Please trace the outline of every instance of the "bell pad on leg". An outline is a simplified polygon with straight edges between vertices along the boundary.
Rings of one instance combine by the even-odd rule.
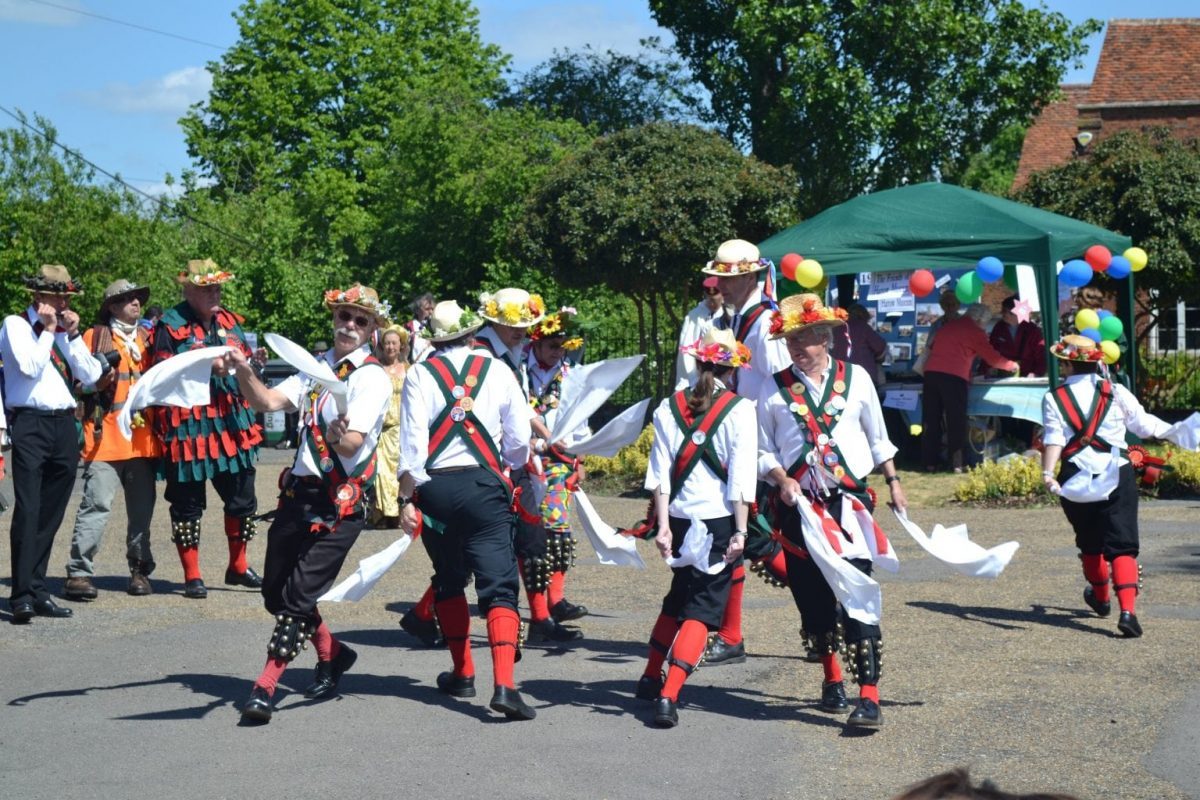
[[[878,683],[882,672],[882,638],[868,638],[846,644],[845,659],[847,671],[854,675],[856,682],[860,685],[873,685]]]
[[[549,586],[553,565],[552,559],[537,557],[526,557],[521,560],[526,590],[530,592],[545,592]]]
[[[576,542],[569,531],[547,531],[547,559],[553,571],[566,573],[576,560]]]
[[[173,543],[180,547],[186,548],[191,547],[198,547],[200,539],[201,520],[171,520],[171,539]]]
[[[282,613],[276,616],[276,625],[271,637],[268,647],[268,656],[290,662],[298,655],[301,650],[307,648],[308,642],[315,631],[315,626],[312,621],[306,618]]]

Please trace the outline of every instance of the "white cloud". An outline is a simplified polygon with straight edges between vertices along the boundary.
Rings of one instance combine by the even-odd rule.
[[[79,25],[82,20],[81,16],[64,9],[34,3],[27,0],[0,0],[0,20],[20,22],[62,27]],[[75,0],[55,0],[55,4],[83,11],[83,5]]]
[[[79,93],[83,100],[93,105],[121,113],[147,113],[182,114],[190,105],[207,97],[212,85],[212,76],[205,68],[192,66],[175,71],[163,76],[134,85],[123,83],[109,83],[103,89]]]

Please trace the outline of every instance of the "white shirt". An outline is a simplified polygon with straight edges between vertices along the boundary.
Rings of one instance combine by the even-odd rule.
[[[486,353],[462,345],[441,351],[436,357],[444,357],[457,372],[469,357],[477,356],[494,361],[483,380],[475,388],[473,413],[485,429],[484,433],[495,442],[505,465],[522,468],[528,460],[532,413],[525,396],[509,368]],[[428,469],[475,465],[479,463],[460,437],[453,439],[433,463],[428,463],[430,427],[446,406],[446,401],[427,361],[409,371],[404,388],[398,475],[411,474],[417,486],[429,481]]]
[[[723,316],[724,310],[719,307],[714,311],[709,308],[706,302],[702,302],[687,314],[683,321],[679,338],[679,347],[692,344],[702,337],[703,332]],[[677,356],[675,372],[678,390],[693,385],[698,377],[695,357],[680,352]]]
[[[338,365],[347,360],[357,368],[348,377],[347,413],[348,429],[363,434],[363,443],[350,459],[330,448],[332,455],[339,459],[347,474],[352,474],[359,465],[369,460],[375,451],[392,390],[391,380],[380,365],[362,365],[370,351],[364,346],[335,362],[333,350],[328,350],[320,358],[336,372]],[[300,428],[301,434],[297,455],[293,467],[293,474],[297,476],[320,476],[324,475],[309,449],[309,427],[315,412],[326,425],[338,418],[336,403],[327,391],[322,391],[314,400],[309,397],[316,384],[303,375],[295,374],[273,387],[286,396],[293,410],[301,412]]]
[[[681,518],[716,519],[733,515],[733,502],[754,503],[757,479],[754,405],[743,398],[738,400],[710,437],[719,461],[727,467],[728,481],[723,483],[702,460],[696,465],[668,507],[669,516]],[[669,495],[672,489],[671,476],[676,456],[684,444],[683,434],[671,410],[672,397],[662,401],[653,416],[654,441],[650,455],[644,486],[652,493],[658,489]]]
[[[16,315],[7,316],[0,331],[0,356],[3,360],[7,402],[10,408],[29,408],[47,411],[70,409],[76,407],[76,398],[51,361],[51,350],[56,343],[69,365],[73,378],[87,388],[94,385],[102,373],[100,364],[91,354],[80,335],[71,340],[61,328],[52,333],[46,330],[36,338],[32,326],[40,319],[31,305],[26,311],[25,320]]]
[[[844,395],[846,404],[829,434],[844,458],[843,468],[857,479],[864,480],[876,466],[894,457],[898,449],[889,441],[878,396],[869,374],[860,366],[847,363],[847,389]],[[806,429],[793,413],[773,379],[764,385],[759,400],[758,427],[758,471],[764,479],[772,469],[778,466],[787,471],[798,459],[805,444],[804,435]],[[791,368],[791,375],[804,382],[811,398],[821,398],[835,361],[831,358],[819,381],[815,383],[797,369]],[[819,474],[826,486],[837,486],[838,482],[824,470],[810,469],[805,478]],[[806,484],[803,488],[820,488]]]
[[[741,396],[757,401],[764,385],[771,384],[772,376],[777,372],[789,367],[792,363],[783,339],[769,339],[769,333],[772,311],[766,310],[749,330],[743,341],[751,353],[750,368],[738,370],[736,391]],[[755,288],[729,325],[735,334],[743,316],[763,301],[761,288]]]
[[[1142,438],[1162,438],[1171,425],[1146,411],[1133,394],[1122,385],[1112,382],[1113,402],[1096,432],[1097,436],[1111,445],[1124,448],[1127,430]],[[1053,397],[1053,392],[1047,392],[1043,400],[1043,443],[1048,446],[1058,445],[1063,446],[1075,432],[1063,418]],[[1086,417],[1089,411],[1099,384],[1102,379],[1098,374],[1069,375],[1064,381]],[[1127,463],[1125,458],[1120,458],[1119,464]]]

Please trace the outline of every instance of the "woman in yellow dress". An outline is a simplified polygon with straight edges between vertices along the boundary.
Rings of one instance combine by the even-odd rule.
[[[393,324],[382,331],[377,357],[390,377],[392,384],[392,393],[378,443],[374,501],[372,505],[372,524],[379,527],[399,529],[399,516],[397,471],[399,459],[402,390],[407,371],[407,358],[409,347],[409,333],[403,327]]]

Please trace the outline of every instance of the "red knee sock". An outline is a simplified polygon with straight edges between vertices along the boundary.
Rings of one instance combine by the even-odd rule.
[[[549,605],[547,598],[547,593],[544,591],[533,592],[526,588],[527,597],[530,607],[530,614],[532,622],[540,622],[550,618]]]
[[[552,573],[547,593],[549,606],[552,607],[564,598],[565,577],[565,573],[560,571],[556,571]]]
[[[1110,600],[1108,564],[1101,554],[1082,554],[1081,559],[1085,578],[1091,585],[1095,599],[1100,602],[1106,602]]]
[[[698,663],[707,643],[708,628],[705,624],[697,620],[687,619],[681,625],[671,650],[672,659],[694,666]],[[676,701],[679,693],[690,672],[675,664],[671,664],[660,696]]]
[[[414,616],[423,621],[429,621],[434,619],[434,590],[432,582],[413,609]]]
[[[177,544],[176,546],[184,572],[184,577],[185,581],[201,579],[201,573],[198,558],[198,547],[184,547]]]
[[[224,525],[229,552],[229,559],[228,566],[230,570],[240,574],[246,572],[248,565],[246,557],[246,542],[241,539],[241,518],[226,515],[224,519]]]
[[[487,616],[488,639],[492,655],[494,679],[494,685],[515,688],[513,672],[520,621],[517,612],[510,608],[497,606],[489,609]]]
[[[470,613],[465,595],[460,595],[436,603],[435,608],[438,620],[453,660],[455,676],[469,677],[474,675],[474,670],[469,636],[470,624]]]
[[[821,655],[821,662],[824,672],[824,679],[825,683],[832,683],[842,681],[842,675],[836,652],[835,654],[825,654]]]
[[[341,648],[341,644],[333,635],[325,622],[322,619],[312,637],[313,644],[319,661],[329,661],[336,657]]]
[[[786,567],[786,561],[783,549],[779,548],[775,553],[762,561],[763,565],[772,576],[783,583],[786,587],[788,581]]]
[[[648,660],[644,675],[657,679],[661,674],[662,666],[676,636],[679,626],[678,619],[664,614],[660,614],[651,633],[651,643]]]
[[[260,676],[256,679],[255,684],[266,691],[268,695],[273,695],[279,679],[287,668],[288,662],[282,659],[275,657],[268,657]]]
[[[859,696],[863,699],[869,699],[878,704],[880,699],[877,684],[865,684],[860,686]]]
[[[1112,582],[1121,611],[1135,612],[1136,597],[1138,589],[1139,573],[1136,557],[1129,555],[1121,555],[1112,558]]]
[[[717,634],[728,644],[735,645],[742,641],[742,604],[745,582],[745,565],[739,564],[732,572],[731,584],[728,602]]]

